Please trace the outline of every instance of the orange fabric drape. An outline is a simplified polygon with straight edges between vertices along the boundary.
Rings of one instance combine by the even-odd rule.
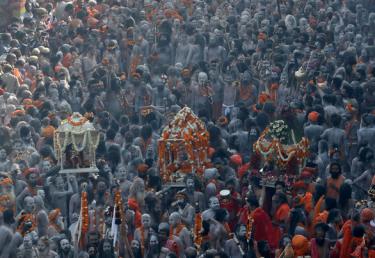
[[[353,221],[349,220],[345,222],[342,228],[343,234],[343,240],[340,252],[340,258],[350,258],[350,245],[352,238],[352,222]]]

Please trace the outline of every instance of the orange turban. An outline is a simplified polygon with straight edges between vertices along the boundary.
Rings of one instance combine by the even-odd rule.
[[[319,117],[319,113],[315,111],[313,111],[309,113],[308,117],[309,121],[313,122],[317,122],[317,121]]]
[[[242,158],[239,154],[235,154],[230,157],[230,161],[234,164],[238,166],[241,166],[242,164]]]
[[[42,130],[41,136],[42,134],[42,137],[48,138],[52,138],[54,134],[55,130],[56,129],[52,126],[50,125],[46,127]]]
[[[297,256],[303,256],[307,254],[309,250],[309,242],[307,238],[305,236],[301,235],[295,235],[292,240],[292,246],[296,257]]]
[[[372,209],[368,208],[364,208],[361,212],[360,214],[361,220],[362,222],[367,223],[374,219],[375,217],[374,211]]]
[[[55,222],[58,217],[61,213],[60,208],[59,210],[58,208],[53,210],[49,213],[48,218],[50,222]]]

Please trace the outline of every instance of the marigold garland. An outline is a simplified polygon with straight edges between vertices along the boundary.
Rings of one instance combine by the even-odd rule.
[[[27,234],[35,230],[36,226],[36,224],[35,219],[33,214],[32,214],[29,213],[21,215],[21,216],[19,220],[20,224],[19,225],[17,228],[17,230],[23,237]],[[24,224],[27,222],[31,222],[32,226],[26,231],[24,233]]]
[[[272,136],[270,140],[266,139],[270,132],[270,128],[268,126],[262,133],[258,140],[255,142],[253,147],[256,152],[262,155],[265,159],[270,160],[275,160],[280,167],[285,167],[294,157],[298,162],[302,162],[308,155],[308,151],[309,143],[306,138],[302,138],[302,140],[296,144],[290,145],[285,145],[281,143],[279,139]]]
[[[159,164],[163,181],[171,181],[172,174],[178,170],[184,173],[189,173],[193,171],[200,172],[202,167],[206,164],[209,142],[209,135],[203,122],[194,114],[190,108],[186,107],[177,113],[173,120],[164,129],[158,142]],[[178,159],[178,154],[183,150],[187,155],[187,159],[181,163]]]
[[[246,226],[246,237],[249,241],[251,239],[252,229],[252,227],[254,220],[251,215],[251,213],[249,213],[248,216],[248,218]]]
[[[84,234],[88,232],[89,226],[89,214],[88,207],[87,192],[83,191],[81,195],[81,209],[82,223],[81,232]]]
[[[183,230],[184,226],[182,223],[180,223],[176,226],[178,227],[173,228],[175,227],[171,226],[169,238],[171,240],[173,240],[173,236],[179,237],[180,232]],[[174,231],[176,228],[176,233],[174,233]]]
[[[71,116],[67,118],[67,121],[70,125],[75,126],[81,126],[87,122],[88,121],[86,117],[81,117],[78,122],[73,121],[72,116]]]
[[[194,241],[195,245],[199,248],[201,246],[202,242],[202,237],[201,233],[202,227],[202,217],[201,213],[196,213],[195,217],[194,232]]]

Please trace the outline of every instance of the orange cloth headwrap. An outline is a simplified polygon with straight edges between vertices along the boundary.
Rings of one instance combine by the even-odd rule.
[[[315,111],[313,111],[309,113],[308,118],[311,122],[317,122],[317,121],[319,117],[319,113]]]
[[[42,130],[42,134],[41,132],[42,137],[48,138],[52,138],[54,134],[55,130],[56,129],[52,126],[50,125],[48,126]]]
[[[309,250],[309,242],[307,238],[305,236],[301,235],[295,235],[292,240],[292,246],[296,257],[297,256],[303,256],[307,254]]]

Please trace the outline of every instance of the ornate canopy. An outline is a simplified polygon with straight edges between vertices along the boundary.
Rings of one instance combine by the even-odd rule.
[[[95,156],[97,147],[99,143],[100,137],[99,133],[89,121],[87,118],[78,113],[73,113],[70,117],[63,121],[58,129],[54,132],[54,146],[58,160],[61,165],[61,169],[60,173],[69,173],[92,172],[97,172],[98,170],[96,166],[96,158]]]
[[[165,181],[177,181],[187,173],[196,173],[201,174],[207,161],[209,135],[204,124],[193,112],[190,108],[185,107],[176,114],[174,118],[164,129],[158,143],[159,163],[162,179]]]

